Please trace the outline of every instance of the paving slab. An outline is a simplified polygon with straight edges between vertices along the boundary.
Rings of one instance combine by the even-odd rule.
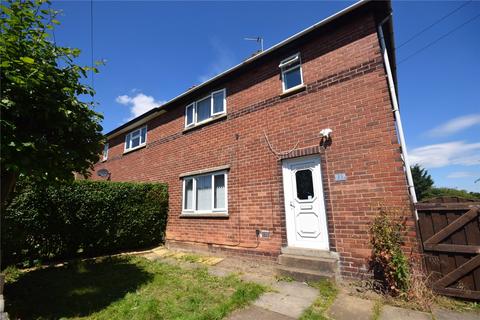
[[[253,304],[258,307],[293,318],[297,318],[301,316],[304,311],[314,302],[318,295],[318,290],[314,289],[303,283],[295,282],[277,282],[272,284],[272,288],[275,292],[268,292],[259,297]]]
[[[470,312],[459,312],[445,309],[437,308],[433,308],[432,312],[436,320],[480,320],[480,313]]]
[[[291,320],[296,319],[282,314],[281,314],[256,306],[252,306],[245,309],[238,310],[233,312],[227,319],[228,320],[285,320]]]
[[[384,305],[382,308],[379,319],[382,320],[402,320],[406,319],[411,320],[433,320],[432,315],[429,313],[407,309],[392,306]]]
[[[253,304],[258,307],[259,307],[275,312],[294,318],[299,318],[306,308],[308,308],[313,302],[313,300],[306,299],[285,294],[276,292],[268,292],[259,297]]]
[[[329,309],[327,313],[330,318],[337,320],[371,320],[373,313],[373,301],[367,300],[341,293],[339,294],[334,302]]]
[[[319,294],[318,289],[313,288],[304,283],[293,281],[291,282],[279,281],[272,284],[271,287],[275,290],[284,294],[301,298],[304,298],[310,300],[315,300]]]

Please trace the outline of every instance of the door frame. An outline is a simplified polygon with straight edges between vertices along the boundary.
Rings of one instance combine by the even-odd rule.
[[[302,248],[319,250],[330,251],[328,224],[323,187],[323,182],[321,160],[320,155],[309,155],[311,156],[297,157],[282,160],[282,180],[284,195],[285,229],[286,227],[287,242],[288,246]],[[318,165],[318,178],[313,175],[314,190],[319,202],[319,212],[321,228],[320,232],[323,236],[321,242],[312,242],[313,245],[298,243],[300,242],[296,239],[295,214],[294,210],[289,203],[294,200],[294,185],[295,181],[292,179],[291,166],[295,164],[300,164],[303,162],[311,162],[313,159],[315,162],[315,166],[313,168],[314,172]]]

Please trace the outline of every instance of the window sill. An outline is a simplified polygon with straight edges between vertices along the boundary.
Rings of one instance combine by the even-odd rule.
[[[306,85],[302,84],[302,85],[297,86],[289,89],[285,91],[281,94],[280,95],[281,98],[287,97],[294,94],[305,90],[306,89]]]
[[[146,147],[146,144],[142,144],[144,145],[140,145],[134,148],[124,151],[123,154],[125,154],[141,149]]]
[[[213,122],[218,121],[227,117],[227,113],[225,113],[213,117],[207,120],[192,126],[185,128],[184,127],[183,133],[188,132],[204,126]]]
[[[225,218],[229,217],[229,216],[228,212],[219,212],[203,213],[183,212],[180,215],[181,218],[208,218],[206,217],[215,218]]]

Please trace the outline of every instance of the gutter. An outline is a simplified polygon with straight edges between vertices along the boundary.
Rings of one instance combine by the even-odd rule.
[[[249,58],[237,65],[192,88],[168,101],[164,104],[126,123],[107,133],[105,136],[110,139],[123,132],[127,131],[127,128],[132,128],[141,125],[145,120],[145,116],[151,116],[161,111],[165,112],[165,107],[186,96],[204,87],[213,82],[238,69],[268,54],[285,45],[322,26],[366,4],[374,0],[361,0],[348,7],[324,19],[305,29],[282,41],[262,52],[254,56]]]
[[[402,156],[406,173],[407,181],[411,200],[414,205],[417,203],[417,199],[412,175],[406,145],[402,123],[399,109],[398,104],[398,100],[395,83],[393,77],[388,54],[385,43],[385,40],[383,32],[383,26],[387,21],[391,19],[391,14],[378,24],[378,32],[380,44],[387,76],[388,81],[388,85],[392,101],[392,105],[395,121],[396,119],[398,133],[401,147]],[[418,221],[418,214],[415,207],[415,217]]]

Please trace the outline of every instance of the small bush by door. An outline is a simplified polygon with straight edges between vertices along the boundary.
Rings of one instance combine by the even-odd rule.
[[[2,234],[4,266],[14,263],[21,263],[26,266],[36,262],[86,256],[93,256],[146,247],[160,244],[164,238],[168,209],[167,185],[154,183],[133,183],[76,181],[72,183],[44,184],[24,180],[18,183],[15,196],[5,212]]]

